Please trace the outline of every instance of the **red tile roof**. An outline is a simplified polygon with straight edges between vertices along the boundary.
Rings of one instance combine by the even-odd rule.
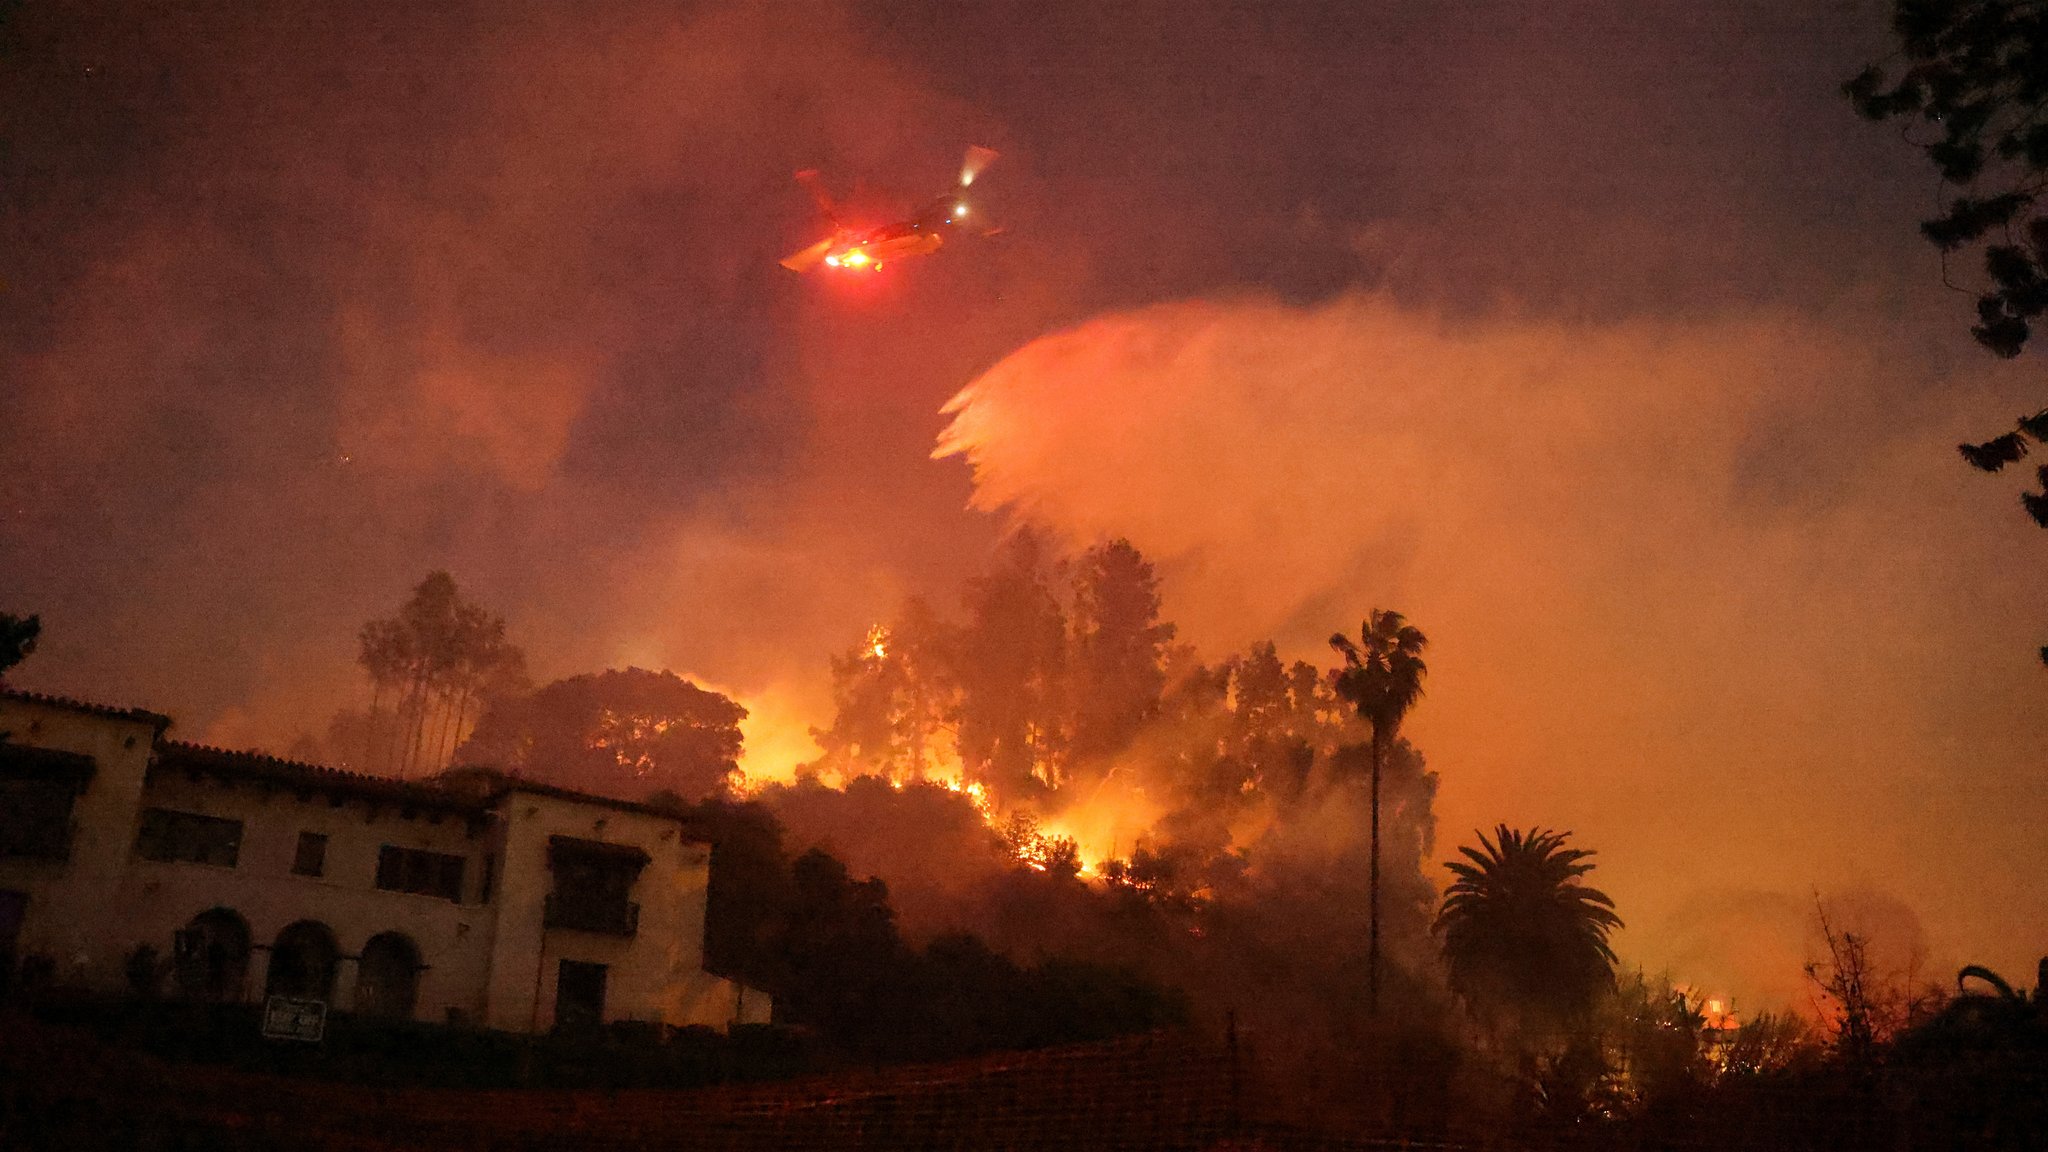
[[[256,751],[237,751],[178,741],[159,741],[154,765],[170,771],[184,770],[237,779],[264,780],[284,787],[303,788],[479,816],[485,815],[511,794],[529,794],[679,820],[678,814],[660,808],[555,786],[492,769],[469,767],[455,769],[442,776],[406,781],[283,758]]]
[[[171,717],[137,708],[122,708],[0,686],[0,697],[116,719],[153,723],[159,733],[154,765],[240,779],[262,780],[289,787],[306,788],[482,816],[512,793],[528,794],[679,820],[677,813],[657,807],[557,786],[489,768],[452,769],[445,780],[432,777],[417,781],[405,781],[278,757],[262,752],[229,750],[195,743],[161,740],[161,733],[173,723]]]
[[[284,787],[343,794],[370,800],[482,817],[488,805],[475,795],[440,786],[430,781],[403,781],[273,756],[263,752],[237,751],[177,741],[159,741],[152,769],[195,772],[231,779],[264,781]]]
[[[70,698],[4,687],[0,687],[0,699],[9,699],[110,718],[152,723],[160,733],[172,724],[172,719],[165,715],[138,708],[126,708],[89,702]]]
[[[493,802],[505,795],[515,793],[537,795],[681,821],[684,819],[680,814],[662,807],[614,798],[545,783],[514,774],[491,771],[498,784],[491,798]]]

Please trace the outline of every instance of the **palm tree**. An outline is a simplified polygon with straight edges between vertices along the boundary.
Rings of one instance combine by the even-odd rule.
[[[1464,847],[1459,850],[1470,861],[1447,864],[1457,878],[1446,894],[1437,920],[1452,987],[1476,1009],[1561,1022],[1590,1008],[1601,991],[1611,986],[1616,958],[1608,943],[1608,932],[1622,925],[1609,896],[1582,883],[1593,851],[1564,847],[1569,834],[1538,829],[1518,831],[1501,824],[1492,843],[1479,833],[1480,848]]]
[[[1357,714],[1371,726],[1369,937],[1368,1007],[1376,1015],[1378,1008],[1380,957],[1380,797],[1383,764],[1405,716],[1422,694],[1422,680],[1428,671],[1421,655],[1428,639],[1398,612],[1373,609],[1364,623],[1358,644],[1339,632],[1329,642],[1344,657],[1345,666],[1333,675],[1336,693],[1356,708]]]

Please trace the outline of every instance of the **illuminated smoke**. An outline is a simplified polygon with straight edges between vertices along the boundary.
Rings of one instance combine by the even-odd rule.
[[[1655,924],[1713,891],[1749,887],[1791,894],[1859,875],[1933,909],[1944,869],[1996,873],[2001,852],[1941,816],[1943,851],[1919,858],[1867,851],[1927,827],[1914,778],[1958,780],[2026,755],[2024,647],[1958,607],[1996,601],[2015,619],[2035,618],[2041,580],[1967,580],[1952,560],[2004,541],[2013,517],[1952,458],[1960,428],[1873,408],[1867,394],[1909,395],[1904,352],[1826,321],[1771,311],[1689,323],[1570,324],[1505,315],[1443,316],[1356,294],[1308,308],[1257,298],[1162,305],[1100,318],[1023,346],[958,393],[936,453],[972,466],[975,507],[1045,524],[1077,544],[1125,535],[1160,566],[1169,616],[1208,654],[1274,636],[1284,655],[1323,660],[1323,639],[1379,606],[1396,606],[1430,633],[1432,679],[1408,730],[1442,776],[1441,843],[1498,820],[1559,824],[1601,851],[1602,881],[1637,925]],[[1622,942],[1653,968],[1668,959],[1665,939],[1636,933]]]

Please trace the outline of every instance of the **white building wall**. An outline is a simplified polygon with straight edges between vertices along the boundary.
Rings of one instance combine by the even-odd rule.
[[[721,999],[711,992],[725,982],[702,972],[704,923],[709,874],[709,845],[685,839],[676,820],[647,813],[607,809],[536,793],[514,792],[499,803],[505,829],[503,903],[499,910],[491,992],[490,1025],[510,1030],[549,1029],[555,1021],[555,993],[560,961],[570,960],[607,965],[605,1019],[725,1027],[734,1017],[717,1014]],[[543,926],[545,897],[554,889],[547,848],[553,835],[637,847],[650,857],[630,895],[640,906],[637,933],[623,937]]]
[[[231,909],[248,921],[254,946],[244,993],[249,1000],[262,997],[270,946],[285,927],[302,920],[319,921],[333,932],[343,958],[336,979],[334,1008],[353,1008],[358,956],[370,937],[389,931],[404,933],[421,952],[416,1019],[445,1021],[451,1008],[476,1021],[484,1014],[495,906],[477,903],[484,863],[494,840],[488,828],[474,830],[458,815],[432,823],[424,812],[406,820],[394,805],[313,793],[303,800],[290,789],[160,771],[143,796],[143,805],[243,821],[243,837],[237,867],[131,859],[120,899],[121,925],[133,944],[148,941],[169,957],[174,933],[213,906]],[[465,857],[463,903],[434,896],[379,890],[375,885],[379,854],[386,844]],[[323,877],[313,878],[292,874],[299,832],[316,832],[329,837]]]
[[[59,978],[69,982],[103,986],[122,982],[126,954],[116,945],[108,927],[119,919],[103,913],[118,906],[117,895],[128,863],[136,813],[157,730],[154,722],[92,714],[75,709],[0,696],[0,730],[16,743],[90,755],[95,761],[94,775],[73,808],[73,835],[68,859],[54,862],[0,857],[0,888],[28,893],[29,900],[17,945],[20,955],[43,954],[55,961]]]
[[[253,949],[245,979],[244,999],[263,995],[270,946],[284,928],[301,920],[319,921],[333,933],[342,955],[333,1004],[340,1011],[353,1007],[358,955],[370,937],[392,930],[410,937],[422,957],[415,1018],[442,1022],[453,1011],[491,1027],[520,1033],[552,1028],[558,964],[565,958],[607,965],[605,1019],[719,1027],[768,1020],[771,997],[702,971],[710,846],[689,840],[672,817],[516,788],[478,819],[450,813],[436,822],[423,806],[409,818],[395,801],[365,799],[329,782],[305,788],[163,766],[150,778],[157,723],[0,695],[0,730],[15,742],[92,756],[96,771],[73,807],[74,834],[69,859],[60,862],[0,858],[0,887],[29,894],[17,951],[51,956],[62,982],[117,992],[127,988],[126,957],[145,942],[170,959],[176,933],[209,908],[227,907],[248,922]],[[554,835],[634,846],[650,857],[630,895],[640,906],[637,932],[630,938],[543,927],[544,902],[554,886],[547,845]],[[242,821],[243,833],[236,867],[141,860],[134,849],[141,813],[148,806]],[[376,889],[377,858],[385,844],[465,857],[463,901]],[[301,831],[328,836],[324,874],[316,879],[291,870]],[[491,900],[480,903],[487,857],[494,873]]]

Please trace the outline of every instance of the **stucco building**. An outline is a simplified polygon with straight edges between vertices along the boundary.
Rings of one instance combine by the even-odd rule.
[[[337,1010],[530,1032],[567,1024],[629,1020],[719,1027],[768,1020],[769,997],[702,970],[709,851],[674,816],[649,808],[474,769],[415,784],[169,740],[165,715],[0,689],[0,954],[39,958],[58,982],[117,991],[134,986],[142,944],[159,956],[166,995],[251,1002],[275,994],[325,1001]]]

